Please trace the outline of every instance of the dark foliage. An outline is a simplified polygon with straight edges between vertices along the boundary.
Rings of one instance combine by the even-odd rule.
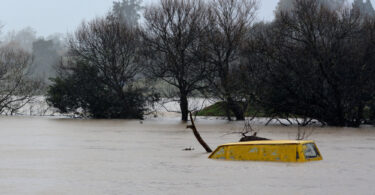
[[[139,65],[141,60],[138,56],[138,52],[140,44],[136,28],[130,27],[122,22],[120,18],[109,15],[104,18],[96,19],[88,23],[83,23],[74,36],[70,37],[69,44],[69,55],[65,58],[60,67],[60,73],[58,77],[53,80],[53,84],[48,91],[48,99],[49,103],[58,108],[63,112],[74,112],[80,107],[87,116],[97,118],[142,118],[146,108],[146,104],[150,98],[146,98],[145,92],[138,81],[141,76],[142,67]],[[147,97],[154,97],[154,95],[147,94]]]
[[[363,19],[357,10],[346,10],[340,11],[332,10],[320,5],[315,0],[297,0],[291,12],[282,12],[278,14],[275,21],[271,24],[257,26],[257,32],[250,43],[246,53],[249,66],[247,67],[253,84],[257,86],[254,90],[258,101],[269,115],[284,116],[293,115],[317,119],[326,124],[336,126],[350,126],[357,127],[365,121],[364,110],[374,96],[375,53],[375,20],[371,18]]]
[[[118,96],[114,91],[109,88],[103,83],[98,70],[91,66],[90,67],[82,63],[76,65],[71,75],[64,77],[60,77],[53,79],[53,83],[49,89],[47,101],[53,106],[59,109],[63,113],[76,112],[80,107],[86,116],[96,118],[135,118],[142,119],[144,114],[146,103],[146,99],[143,95],[141,90],[129,89],[125,91],[122,97]]]
[[[267,23],[260,23],[253,25],[257,2],[253,0],[214,0],[210,1],[182,0],[160,0],[159,4],[148,7],[145,11],[143,29],[139,30],[137,25],[131,25],[123,21],[124,13],[119,17],[120,12],[83,24],[69,41],[69,53],[66,70],[67,76],[58,75],[49,91],[49,102],[64,112],[72,112],[81,107],[90,116],[97,118],[141,118],[148,100],[144,97],[145,92],[137,86],[139,78],[145,75],[152,80],[161,80],[174,88],[168,98],[178,98],[183,120],[188,121],[189,102],[188,98],[200,92],[223,102],[204,110],[223,113],[230,119],[234,115],[237,120],[243,120],[249,113],[254,116],[261,115],[273,118],[284,117],[300,117],[306,121],[305,125],[315,119],[327,125],[357,127],[364,123],[375,123],[375,17],[360,7],[359,0],[352,9],[345,8],[341,0],[334,1],[298,0],[286,1],[289,9],[282,9],[280,4],[274,21]],[[114,4],[121,10],[128,5],[135,14],[139,7],[135,6],[136,0],[124,1]],[[129,5],[124,2],[134,2]],[[137,16],[131,20],[137,21]]]

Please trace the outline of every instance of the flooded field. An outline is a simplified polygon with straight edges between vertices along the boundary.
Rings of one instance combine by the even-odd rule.
[[[70,119],[5,117],[0,119],[0,194],[375,194],[375,128],[365,127],[360,129],[340,128],[316,128],[310,138],[315,140],[323,156],[323,161],[302,164],[261,162],[233,162],[209,160],[189,129],[177,119],[150,119],[143,122],[120,120],[74,120]],[[197,125],[207,143],[214,149],[218,145],[239,140],[239,134],[227,134],[242,129],[242,123],[202,119],[197,121]],[[275,139],[293,139],[296,134],[296,128],[275,126],[257,126],[259,136]],[[194,151],[183,151],[183,148],[194,147]]]

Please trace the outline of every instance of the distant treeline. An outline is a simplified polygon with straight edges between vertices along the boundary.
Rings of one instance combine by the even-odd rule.
[[[60,35],[54,35],[47,38],[37,38],[36,33],[32,28],[28,27],[18,31],[8,32],[2,39],[0,43],[0,114],[12,115],[17,114],[19,109],[34,100],[36,96],[45,94],[48,81],[48,77],[56,77],[54,68],[59,62],[65,51],[62,40]]]
[[[46,37],[38,37],[36,31],[30,27],[27,27],[21,30],[8,32],[4,37],[1,43],[1,47],[20,49],[28,53],[32,56],[32,61],[28,69],[28,74],[31,78],[42,80],[44,83],[49,84],[49,78],[56,76],[56,72],[55,68],[59,63],[63,55],[65,55],[66,50],[64,40],[64,36],[60,34],[56,34]]]
[[[63,58],[56,77],[48,93],[48,102],[63,112],[74,112],[79,108],[87,117],[104,118],[142,118],[151,102],[158,101],[160,95],[178,98],[183,120],[188,121],[189,96],[197,95],[211,97],[225,102],[225,112],[229,120],[233,115],[238,120],[244,120],[246,111],[249,107],[261,110],[264,115],[272,117],[291,116],[314,119],[328,125],[357,127],[364,123],[375,122],[375,21],[373,9],[364,10],[359,1],[355,1],[352,6],[333,6],[325,1],[307,0],[293,0],[287,10],[280,1],[273,22],[257,22],[255,18],[259,3],[255,0],[161,0],[157,3],[143,9],[144,19],[139,23],[140,2],[135,0],[116,2],[113,10],[105,16],[82,24],[73,35],[69,37],[68,54]],[[173,89],[162,92],[155,89],[155,84],[161,81],[169,84]]]

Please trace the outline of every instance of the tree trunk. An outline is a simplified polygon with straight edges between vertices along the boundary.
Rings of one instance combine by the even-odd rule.
[[[354,127],[357,128],[361,126],[362,122],[363,120],[364,122],[364,118],[363,114],[364,110],[364,106],[362,105],[358,105],[358,106],[357,110],[358,109],[355,117],[353,117],[352,122],[353,123],[349,124],[350,127]]]
[[[192,115],[191,111],[190,113],[190,118],[192,125],[187,126],[187,128],[188,128],[192,129],[195,136],[198,141],[206,151],[206,152],[211,153],[212,151],[211,149],[202,138],[199,133],[197,129],[196,128]]]
[[[181,94],[180,99],[180,106],[182,117],[181,116],[182,121],[186,121],[184,122],[188,121],[188,102],[187,95],[185,94]]]
[[[235,102],[230,96],[228,99],[227,97],[227,104],[228,108],[232,111],[235,116],[237,121],[241,121],[245,120],[244,111],[238,103],[239,102]]]
[[[225,111],[228,121],[232,121],[231,115],[231,111],[228,105],[228,103],[225,103]]]

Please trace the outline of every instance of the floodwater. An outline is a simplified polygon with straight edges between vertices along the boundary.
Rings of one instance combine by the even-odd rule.
[[[360,129],[340,128],[315,128],[311,138],[315,140],[323,156],[323,161],[302,164],[265,162],[239,162],[211,160],[196,141],[191,131],[176,119],[150,119],[143,122],[120,120],[82,120],[47,118],[13,117],[2,117],[0,121],[0,194],[159,194],[341,194],[375,194],[375,128],[365,127]],[[202,119],[196,122],[202,136],[213,149],[218,145],[239,140],[239,134],[227,134],[242,129],[242,123]],[[258,135],[274,139],[293,139],[296,134],[296,129],[292,127],[268,126],[269,127],[255,126],[259,131]],[[194,151],[183,151],[183,148],[194,147]]]

